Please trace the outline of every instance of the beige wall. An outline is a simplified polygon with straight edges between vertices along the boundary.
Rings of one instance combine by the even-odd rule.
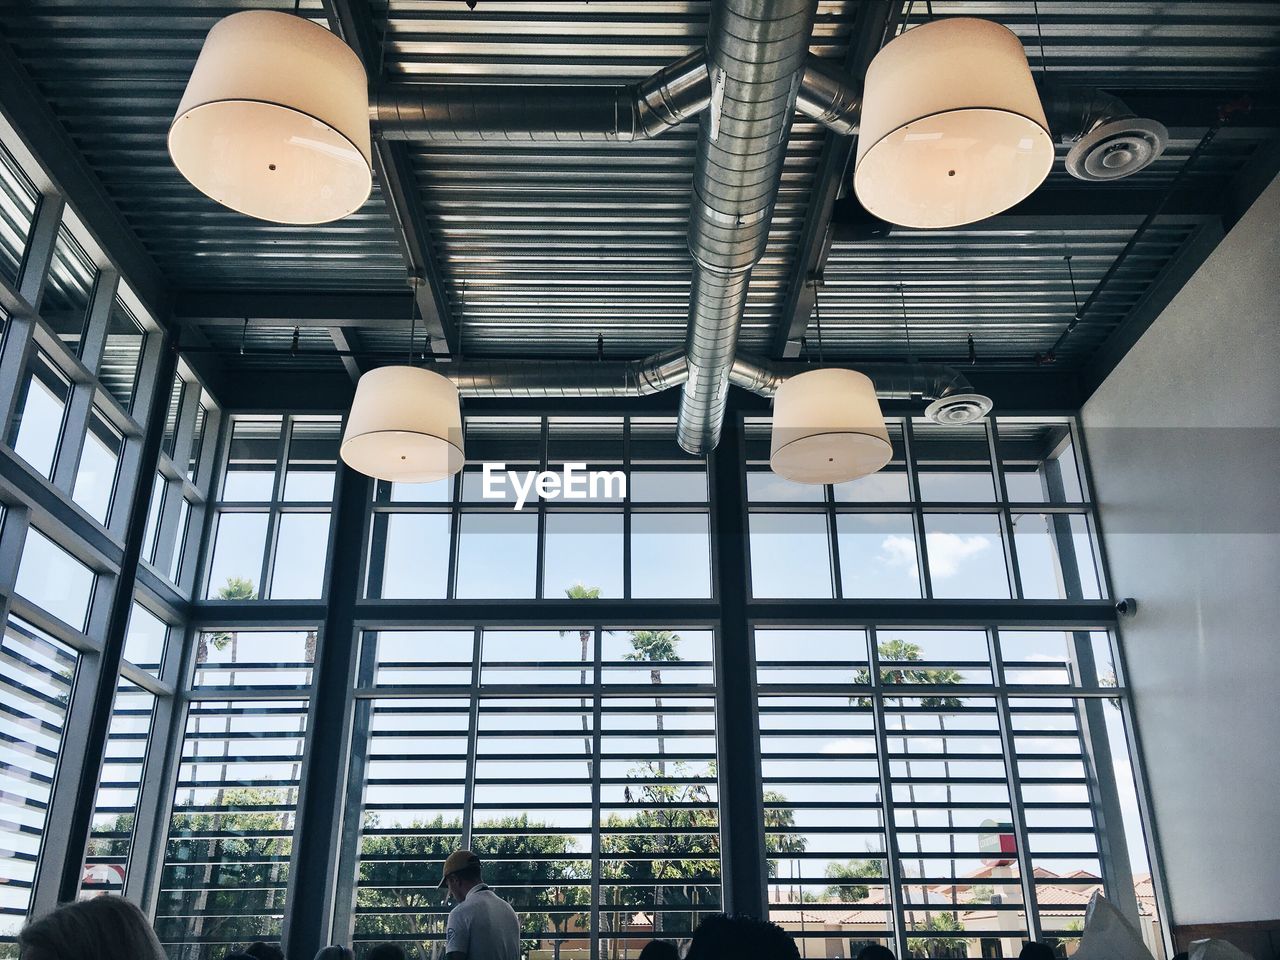
[[[1274,181],[1086,404],[1083,415],[1115,593],[1138,599],[1137,617],[1122,622],[1123,638],[1175,923],[1267,920],[1280,916],[1280,179]]]

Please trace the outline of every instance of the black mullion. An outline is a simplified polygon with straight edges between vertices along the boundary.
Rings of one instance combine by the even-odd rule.
[[[912,503],[913,522],[916,529],[916,539],[917,559],[921,599],[933,599],[933,591],[928,559],[925,518],[914,451],[914,435],[911,417],[902,420],[902,434],[904,449],[904,462],[908,473],[909,491]]]
[[[631,417],[627,416],[623,418],[623,470],[627,480],[622,510],[623,528],[622,532],[623,568],[623,600],[630,600],[632,595],[631,586],[631,552],[632,486],[633,466],[631,460]]]
[[[546,527],[546,516],[547,506],[545,498],[539,494],[536,500],[537,520],[535,578],[535,599],[540,600],[545,599],[544,581],[545,571]],[[540,419],[540,441],[539,470],[548,471],[549,441],[549,418],[543,415]]]
[[[1010,597],[1014,599],[1023,599],[1023,591],[1014,538],[1014,524],[1008,501],[1003,465],[999,452],[999,441],[998,428],[994,417],[987,417],[985,424],[989,454],[999,509],[999,523],[1004,541],[1006,569]]]

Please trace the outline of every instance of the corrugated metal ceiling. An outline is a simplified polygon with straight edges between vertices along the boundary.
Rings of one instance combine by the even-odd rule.
[[[468,356],[593,356],[601,333],[611,357],[639,356],[684,342],[690,265],[684,240],[697,129],[690,125],[643,144],[413,144],[411,169],[439,259],[440,274]],[[220,208],[191,188],[169,164],[164,135],[205,33],[217,19],[243,7],[288,9],[291,4],[124,0],[15,2],[0,2],[0,27],[120,208],[177,289],[402,290],[405,267],[379,195],[345,222],[308,229],[264,225]],[[986,227],[929,234],[901,230],[880,241],[837,241],[822,294],[825,347],[832,355],[869,358],[906,355],[897,284],[905,283],[914,352],[921,357],[963,359],[965,337],[973,332],[982,358],[1021,362],[1050,345],[1074,312],[1061,256],[1072,252],[1083,300],[1131,235],[1132,227],[1062,228],[1047,220],[1044,229],[1008,231]],[[385,77],[402,81],[584,83],[637,81],[703,43],[709,11],[706,2],[490,2],[372,0]],[[1038,6],[1046,67],[1052,79],[1129,90],[1273,89],[1280,74],[1280,3],[1062,3],[1046,0]],[[744,349],[767,351],[779,321],[825,134],[815,124],[795,123],[768,251],[754,272],[742,337]],[[1172,220],[1151,231],[1060,355],[1061,365],[1082,364],[1174,255],[1195,225]],[[1021,35],[1035,68],[1041,67],[1035,8],[1031,2],[935,2],[934,16],[962,14],[998,19]],[[1215,191],[1246,164],[1259,141],[1238,137],[1220,140],[1196,163],[1195,187]],[[822,2],[812,49],[821,56],[843,59],[859,3]],[[1166,156],[1131,181],[1097,190],[1158,189],[1171,181],[1197,141],[1198,130],[1179,128]],[[397,348],[405,338],[386,328],[356,331],[366,346]],[[240,330],[208,328],[210,339],[236,361]],[[287,346],[292,330],[264,330],[251,334],[260,343]],[[1082,189],[1057,164],[1045,190]],[[326,349],[323,330],[303,330],[307,348]],[[923,22],[928,4],[910,3],[910,25]],[[323,21],[318,0],[306,0],[302,11]]]

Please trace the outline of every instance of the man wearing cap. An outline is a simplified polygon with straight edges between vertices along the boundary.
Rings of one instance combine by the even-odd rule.
[[[446,960],[520,960],[520,923],[512,907],[493,893],[482,881],[481,862],[471,850],[457,850],[447,857],[439,887],[446,887],[456,903],[448,916],[445,949]]]

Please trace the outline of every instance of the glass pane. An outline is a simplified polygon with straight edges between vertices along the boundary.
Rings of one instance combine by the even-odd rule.
[[[1101,594],[1087,517],[1081,514],[1014,514],[1012,518],[1017,559],[1024,599],[1099,599]]]
[[[589,628],[553,631],[511,631],[490,629],[483,632],[481,684],[486,685],[525,684],[588,684],[594,681],[594,630]]]
[[[824,502],[826,486],[819,484],[802,484],[781,477],[767,468],[750,468],[747,474],[747,494],[749,502]]]
[[[51,477],[62,429],[66,403],[70,393],[70,384],[51,364],[43,354],[38,354],[32,363],[30,372],[15,409],[15,415],[10,431],[10,444],[18,455],[46,478]]]
[[[154,923],[157,934],[175,957],[189,943],[201,942],[204,957],[218,957],[251,941],[279,941],[290,874],[293,832],[304,753],[308,700],[199,701],[188,712]]]
[[[98,375],[103,386],[120,404],[127,411],[131,409],[145,339],[145,335],[141,325],[121,299],[116,298],[110,312],[103,355]]]
[[[915,598],[920,596],[919,573],[913,518],[910,514],[839,514],[836,520],[842,596],[848,598]]]
[[[1009,598],[1010,592],[999,518],[992,514],[925,514],[925,526],[929,568],[934,597],[954,599],[975,598]]]
[[[234,422],[222,492],[223,501],[267,501],[273,499],[276,468],[280,454],[281,417],[244,418],[238,416]]]
[[[537,515],[518,513],[464,513],[460,519],[456,596],[465,599],[498,598],[530,598],[536,594]]]
[[[96,794],[90,834],[81,876],[80,898],[106,894],[122,895],[133,838],[140,788],[155,702],[155,696],[121,679],[115,694],[100,778]]]
[[[11,945],[30,908],[35,870],[46,828],[54,776],[57,769],[78,660],[75,652],[26,622],[11,616],[0,641],[0,689],[5,709],[0,710],[0,786],[6,801],[5,815],[0,820],[0,841],[6,853],[0,861],[0,943]],[[10,946],[10,956],[17,956]]]
[[[765,514],[753,513],[750,517],[750,536],[752,595],[759,598],[830,597],[833,593],[826,514]]]
[[[102,416],[95,408],[90,416],[84,445],[78,465],[72,499],[103,525],[107,523],[113,497],[120,455],[123,449],[123,438]]]
[[[168,625],[136,600],[132,605],[126,636],[124,652],[124,659],[129,662],[155,676],[159,674],[169,629]]]
[[[714,636],[710,630],[605,630],[602,639],[602,682],[622,684],[710,684],[714,682],[713,665]]]
[[[176,456],[176,445],[179,413],[185,390],[185,385],[179,374],[175,375],[170,392],[165,416],[164,431],[162,437],[161,452],[172,459]]]
[[[636,598],[706,598],[711,596],[711,566],[708,516],[703,513],[671,514],[634,513],[631,519],[631,597]]]
[[[925,421],[913,421],[913,450],[921,496],[924,501],[947,502],[989,502],[995,500],[995,488],[992,474],[987,430],[984,424],[954,425],[940,425]]]
[[[546,533],[543,594],[545,598],[567,597],[577,599],[591,599],[603,597],[621,597],[623,593],[623,518],[621,514],[591,513],[549,513],[546,518]]]
[[[385,481],[377,481],[376,486],[375,497],[378,502],[416,503],[447,503],[452,501],[453,476],[429,483],[392,483]]]
[[[448,513],[397,514],[378,513],[374,515],[368,590],[369,596],[390,599],[444,599],[447,594],[451,520]]]
[[[573,418],[551,417],[548,422],[547,456],[549,469],[559,472],[566,463],[585,464],[587,470],[613,471],[621,469],[623,458],[623,420],[619,417],[591,417]]]
[[[17,593],[78,630],[85,630],[96,579],[93,571],[34,527],[28,527],[19,565],[15,589]]]
[[[891,461],[878,472],[853,481],[832,485],[835,502],[867,503],[876,502],[905,502],[911,499],[901,423],[889,422],[887,426],[893,450]]]
[[[372,682],[378,686],[406,686],[471,685],[475,638],[472,630],[452,631],[383,631],[365,634],[365,642],[376,643],[376,671]]]
[[[762,684],[830,683],[844,685],[870,683],[867,638],[865,631],[841,629],[782,630],[778,629],[758,629],[754,631],[757,683]]]
[[[296,419],[292,425],[283,499],[289,501],[331,502],[333,498],[335,469],[341,432],[341,422],[336,419]]]
[[[270,593],[271,599],[317,599],[322,597],[328,547],[330,515],[325,513],[285,513],[279,516]]]
[[[49,273],[40,308],[41,315],[72,354],[79,353],[93,290],[98,274],[97,268],[64,223],[59,227]]]
[[[1084,499],[1069,425],[1065,423],[1042,422],[1001,418],[998,422],[999,450],[1008,499],[1013,502],[1079,503]]]
[[[174,549],[171,556],[168,578],[173,584],[178,584],[182,571],[182,565],[189,533],[189,527],[191,503],[183,497],[180,505],[178,520],[176,527],[176,539]]]
[[[630,498],[632,502],[676,503],[681,502],[705,502],[708,498],[706,473],[704,469],[692,470],[658,470],[633,468],[630,477]]]
[[[877,647],[880,664],[880,682],[885,685],[918,684],[933,686],[960,684],[992,684],[987,635],[982,631],[912,630],[894,630],[880,629],[877,634]]]
[[[208,417],[208,409],[202,401],[197,408],[193,432],[192,446],[188,456],[187,477],[190,482],[196,482],[201,456],[203,452],[205,433]]]
[[[311,683],[317,643],[317,632],[304,630],[278,631],[253,629],[249,630],[201,631],[197,640],[195,675],[192,682],[194,688],[247,687],[295,690],[304,689]]]
[[[0,145],[0,274],[12,284],[16,284],[39,198],[39,192],[11,154]]]
[[[217,516],[206,598],[212,599],[256,599],[258,595],[258,580],[261,574],[268,519],[266,513],[247,513],[225,512]]]
[[[143,557],[149,562],[154,561],[158,544],[159,527],[168,486],[164,476],[158,472],[153,479],[152,489],[148,505],[148,511],[144,530]]]

